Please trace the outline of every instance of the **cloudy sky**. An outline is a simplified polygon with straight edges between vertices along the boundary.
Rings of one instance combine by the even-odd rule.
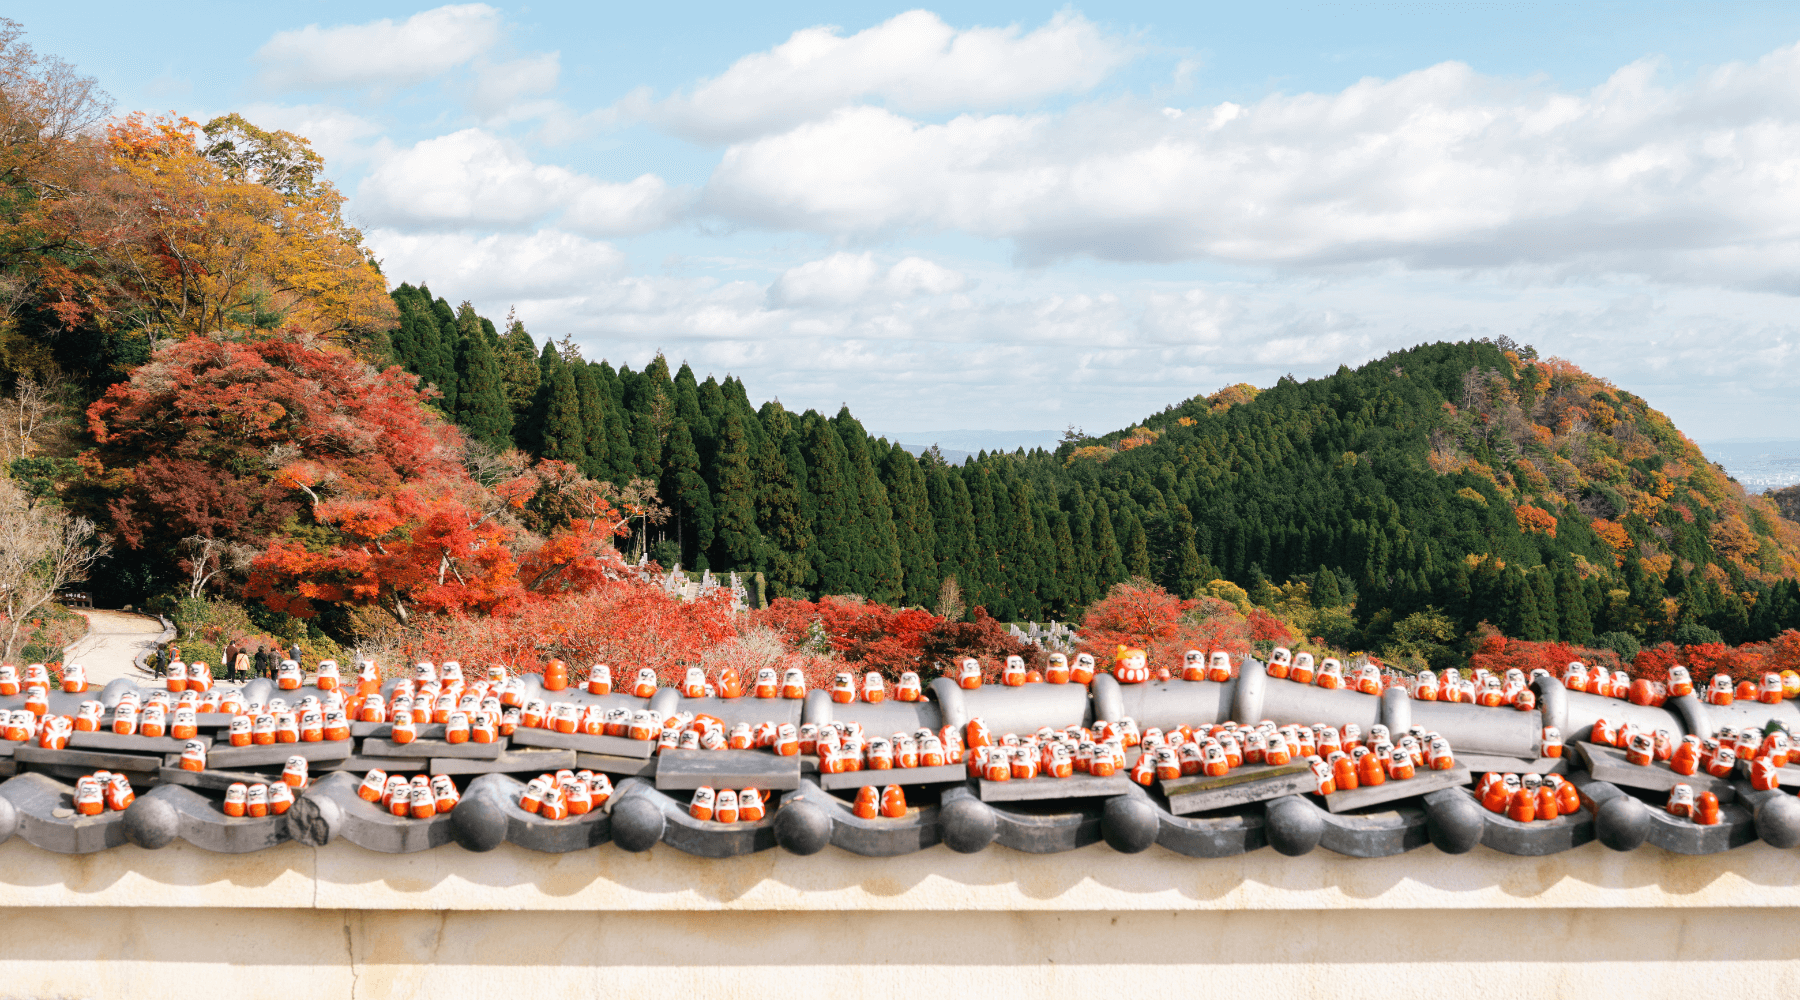
[[[1799,436],[1800,5],[1473,3],[1045,6],[997,3],[915,10],[862,4],[700,6],[542,3],[526,6],[300,3],[273,5],[30,4],[14,12],[34,44],[97,76],[125,110],[175,111],[201,120],[230,110],[313,139],[392,280],[419,281],[498,320],[513,308],[536,336],[572,334],[591,355],[640,367],[658,350],[795,408],[849,405],[875,431],[1111,429],[1223,384],[1316,376],[1424,341],[1508,334],[1644,394],[1699,440]]]

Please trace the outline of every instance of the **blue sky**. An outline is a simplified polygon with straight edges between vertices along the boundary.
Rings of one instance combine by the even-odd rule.
[[[589,355],[640,367],[657,349],[795,407],[849,405],[875,431],[1082,427],[1098,433],[1230,382],[1318,376],[1421,341],[1504,334],[1567,358],[1648,397],[1699,440],[1791,436],[1800,245],[1800,4],[1374,4],[899,7],[852,4],[766,6],[287,4],[29,4],[14,12],[32,43],[98,77],[123,110],[175,111],[201,120],[230,110],[313,138],[388,272],[499,318],[513,308],[538,337],[572,335]]]

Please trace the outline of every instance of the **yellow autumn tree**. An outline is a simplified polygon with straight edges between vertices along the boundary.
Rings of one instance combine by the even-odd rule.
[[[342,218],[343,196],[319,175],[324,163],[302,136],[259,129],[234,113],[200,127],[193,120],[129,117],[107,129],[108,172],[94,192],[109,218],[97,246],[112,294],[95,302],[96,320],[137,326],[154,340],[221,333],[241,334],[292,327],[322,335],[358,334],[392,327],[395,312],[383,279],[357,231]]]

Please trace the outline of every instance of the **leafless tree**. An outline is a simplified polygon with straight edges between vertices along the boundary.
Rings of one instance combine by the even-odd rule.
[[[225,572],[240,573],[247,572],[258,551],[253,546],[202,535],[192,535],[181,540],[180,547],[187,555],[182,564],[189,574],[188,596],[193,599],[202,598],[209,584]]]
[[[52,503],[34,497],[9,478],[0,477],[0,613],[4,613],[5,643],[0,648],[0,659],[11,660],[22,644],[25,621],[67,585],[84,580],[94,563],[110,551],[110,543],[88,519],[73,516]]]
[[[61,386],[55,382],[45,384],[28,377],[19,379],[12,395],[0,401],[0,465],[37,454],[70,423],[65,408],[61,403]]]

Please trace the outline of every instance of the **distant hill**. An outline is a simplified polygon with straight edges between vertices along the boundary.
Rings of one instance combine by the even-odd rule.
[[[442,409],[478,439],[574,462],[596,479],[652,481],[672,516],[647,526],[649,555],[666,565],[764,573],[769,597],[857,594],[886,603],[986,609],[1000,620],[1069,620],[1123,579],[1144,576],[1186,597],[1208,594],[1320,611],[1282,614],[1341,647],[1384,650],[1413,644],[1413,633],[1466,640],[1485,622],[1516,638],[1587,641],[1608,633],[1638,641],[1764,638],[1800,619],[1800,529],[1767,498],[1749,496],[1645,399],[1511,341],[1428,344],[1307,382],[1230,386],[1171,405],[1131,427],[1085,439],[1050,431],[947,431],[870,435],[846,408],[831,416],[750,403],[750,388],[728,374],[721,382],[656,357],[640,371],[582,358],[571,344],[539,344],[515,321],[504,328],[405,284],[393,291],[403,324],[390,338],[394,359],[430,383],[473,385],[488,395],[445,394]]]

